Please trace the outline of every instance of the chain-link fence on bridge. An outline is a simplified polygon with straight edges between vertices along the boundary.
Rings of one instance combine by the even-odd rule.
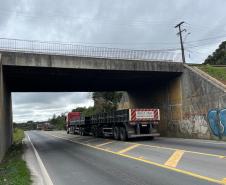
[[[12,52],[33,53],[37,54],[60,55],[71,56],[86,57],[99,58],[116,59],[135,60],[158,61],[181,62],[181,53],[177,50],[136,50],[126,49],[114,48],[100,47],[80,45],[73,43],[52,42],[42,41],[22,40],[18,39],[14,39],[0,38],[0,51]]]

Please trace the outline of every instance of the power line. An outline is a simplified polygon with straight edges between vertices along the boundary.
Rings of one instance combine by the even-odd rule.
[[[187,49],[185,50],[193,53],[196,53],[198,55],[210,55],[210,53],[197,51],[198,50],[192,50],[192,47],[191,49]]]
[[[210,40],[214,40],[222,38],[226,38],[226,34],[222,35],[220,35],[213,37],[208,37],[204,39],[195,40],[186,42],[186,43],[190,43],[201,42]]]
[[[208,46],[213,45],[218,43],[220,42],[216,42],[212,43],[208,43],[196,45],[190,45],[189,43],[188,47],[185,48],[195,48],[204,46]]]

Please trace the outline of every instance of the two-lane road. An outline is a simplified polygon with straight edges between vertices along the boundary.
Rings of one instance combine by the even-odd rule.
[[[98,138],[69,135],[62,132],[52,132],[30,131],[27,134],[37,151],[54,185],[190,185],[223,184],[226,176],[226,161],[224,158],[224,152],[220,152],[226,145],[216,145],[219,149],[214,157],[214,150],[208,149],[204,143],[203,148],[199,152],[209,151],[210,156],[203,154],[189,153],[193,146],[186,140],[171,141],[166,142],[167,147],[164,146],[164,139],[156,140],[159,142],[145,141],[141,141],[123,142]],[[220,166],[215,169],[220,170],[214,174],[213,169],[205,169],[202,175],[202,160],[209,161],[211,165],[215,163]],[[185,160],[193,160],[200,161],[200,166],[198,170],[193,170],[193,164],[187,164]],[[178,143],[173,150],[173,142]],[[178,141],[184,147],[179,147]],[[203,168],[206,168],[205,163]],[[186,151],[186,144],[188,148]]]

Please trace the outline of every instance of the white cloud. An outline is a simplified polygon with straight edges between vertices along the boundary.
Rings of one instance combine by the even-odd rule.
[[[179,39],[176,35],[177,31],[174,27],[178,22],[183,20],[190,24],[185,25],[186,30],[191,33],[186,40],[187,42],[225,34],[226,28],[226,12],[225,14],[226,0],[220,0],[216,1],[210,0],[163,0],[159,1],[153,0],[88,0],[9,0],[0,0],[0,37],[41,40],[72,42],[77,42],[92,43],[110,43],[102,46],[144,49],[154,49],[175,48],[179,48]],[[87,93],[47,93],[43,94],[37,93],[20,94],[15,93],[13,96],[14,120],[17,121],[45,119],[53,114],[68,111],[75,106],[92,105],[91,99],[87,97]],[[187,52],[187,61],[201,63],[210,54],[215,50],[218,45],[224,38],[206,41],[207,45],[194,48],[188,48],[189,46],[185,45]],[[192,45],[200,45],[204,42],[198,42]]]
[[[70,111],[74,108],[78,107],[82,107],[87,106],[85,107],[93,106],[93,102],[91,98],[90,97],[89,93],[78,92],[76,93],[13,93],[12,97],[13,107],[13,120],[16,122],[22,122],[30,120],[46,120],[51,117],[54,114],[58,115],[62,113]]]

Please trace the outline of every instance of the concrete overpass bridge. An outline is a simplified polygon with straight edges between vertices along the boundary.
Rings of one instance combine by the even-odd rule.
[[[137,107],[159,107],[161,110],[161,121],[160,130],[162,134],[167,135],[208,138],[212,136],[209,130],[205,117],[209,108],[216,106],[219,101],[219,97],[224,97],[225,91],[213,83],[202,77],[195,71],[188,66],[184,66],[178,59],[176,54],[169,51],[127,50],[123,49],[90,47],[64,43],[56,43],[5,39],[0,39],[0,161],[5,152],[12,142],[12,115],[11,92],[62,92],[85,91],[126,91],[119,106],[120,108]],[[209,101],[207,105],[204,101]]]

